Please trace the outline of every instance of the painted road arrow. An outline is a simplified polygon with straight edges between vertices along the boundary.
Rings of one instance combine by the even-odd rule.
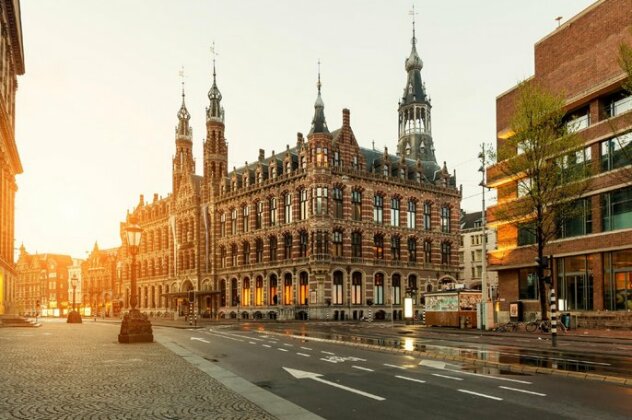
[[[200,341],[206,343],[210,343],[210,342],[202,338],[196,337],[190,337],[191,340],[195,340]]]
[[[364,396],[373,399],[380,401],[386,400],[385,398],[372,394],[359,390],[335,383],[321,378],[321,374],[283,367],[283,369],[290,373],[294,377],[298,379],[311,379],[315,381],[319,382],[341,389]]]

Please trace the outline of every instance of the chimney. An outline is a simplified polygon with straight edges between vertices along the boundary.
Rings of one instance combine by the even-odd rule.
[[[301,132],[297,132],[297,146],[299,146],[303,144],[303,134]]]
[[[139,202],[139,206],[144,206],[144,195],[142,194],[140,194]]]
[[[264,159],[265,153],[264,149],[259,149],[259,154],[258,159],[259,161],[263,161]]]
[[[154,193],[153,197],[153,201],[154,203],[158,201],[158,194],[156,193]]]
[[[349,128],[350,126],[350,113],[349,109],[345,108],[344,108],[342,112],[343,112],[343,127],[345,128]]]

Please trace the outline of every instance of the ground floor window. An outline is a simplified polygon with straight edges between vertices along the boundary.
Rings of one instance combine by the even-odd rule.
[[[623,250],[614,252],[604,253],[604,309],[611,310],[632,310],[632,250]]]
[[[399,274],[393,274],[392,277],[392,294],[393,304],[396,305],[402,304],[401,303],[400,299],[401,295],[401,278]]]
[[[358,305],[362,304],[362,274],[359,272],[354,272],[352,276],[351,304]]]
[[[528,300],[536,300],[539,298],[538,287],[538,283],[537,276],[534,269],[519,269],[519,299]]]
[[[307,305],[308,303],[308,276],[307,272],[301,272],[300,274],[300,278],[299,301],[299,305]]]
[[[277,279],[276,275],[272,274],[270,277],[269,282],[269,300],[273,305],[277,305],[278,303]]]
[[[283,301],[284,305],[291,305],[292,303],[292,296],[293,292],[292,287],[292,275],[288,273],[285,276],[284,280],[283,297]]]
[[[384,305],[384,273],[376,273],[374,277],[374,282],[375,304],[377,305]]]
[[[263,293],[263,279],[260,275],[256,278],[255,289],[255,304],[256,306],[260,306],[264,304]]]
[[[332,304],[337,305],[343,305],[343,273],[340,271],[335,271],[333,277],[332,303]]]
[[[557,277],[557,291],[558,305],[560,310],[593,310],[593,255],[582,255],[556,259]]]

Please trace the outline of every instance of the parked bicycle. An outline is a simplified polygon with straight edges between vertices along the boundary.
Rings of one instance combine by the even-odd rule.
[[[522,323],[518,322],[508,322],[506,323],[498,326],[492,331],[499,332],[515,332],[519,330],[522,325]]]
[[[542,320],[538,319],[531,322],[527,323],[525,327],[526,331],[531,333],[535,332],[539,330],[543,333],[547,333],[551,332],[551,321],[547,319],[548,320]],[[558,320],[557,324],[557,328],[558,332],[567,333],[567,328],[563,323]]]

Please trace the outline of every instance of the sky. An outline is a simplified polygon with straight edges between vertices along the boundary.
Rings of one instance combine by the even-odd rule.
[[[433,137],[438,161],[457,171],[457,183],[463,186],[462,208],[470,212],[482,209],[478,154],[482,143],[495,144],[495,97],[533,74],[533,44],[557,28],[556,17],[562,16],[562,23],[593,3],[589,0],[535,0],[529,1],[481,0],[321,0],[317,1],[271,0],[21,0],[26,74],[19,78],[16,111],[16,141],[25,172],[17,177],[15,248],[23,243],[28,251],[67,254],[84,259],[97,241],[101,249],[120,246],[119,223],[138,202],[141,193],[150,201],[155,193],[165,198],[171,191],[171,160],[175,151],[175,129],[181,98],[180,70],[183,66],[187,108],[191,114],[196,172],[201,175],[207,94],[212,82],[211,44],[215,42],[217,81],[223,100],[230,169],[256,160],[260,148],[278,153],[295,144],[297,132],[308,133],[313,115],[319,61],[327,123],[332,130],[342,126],[342,108],[351,109],[351,126],[361,146],[397,150],[397,106],[406,81],[404,62],[411,50],[412,25],[409,11],[415,3],[418,51],[424,63],[422,77],[432,101]],[[486,194],[488,202],[495,196],[493,191]]]

